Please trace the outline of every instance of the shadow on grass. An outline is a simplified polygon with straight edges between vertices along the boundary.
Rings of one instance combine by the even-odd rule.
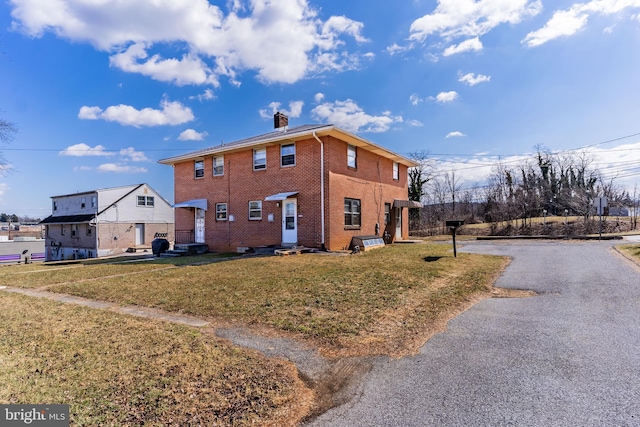
[[[444,258],[441,256],[428,256],[423,258],[423,260],[426,262],[433,262],[437,261],[442,258]]]

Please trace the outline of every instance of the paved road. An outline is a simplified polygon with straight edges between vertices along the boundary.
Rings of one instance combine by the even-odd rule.
[[[496,285],[507,288],[532,289],[541,294],[537,297],[518,299],[490,299],[481,302],[449,323],[447,331],[437,335],[422,347],[418,355],[398,360],[380,360],[362,380],[358,393],[351,402],[331,410],[309,424],[313,426],[547,426],[640,426],[640,270],[613,250],[611,243],[597,242],[480,242],[466,243],[461,251],[510,255],[513,261]]]

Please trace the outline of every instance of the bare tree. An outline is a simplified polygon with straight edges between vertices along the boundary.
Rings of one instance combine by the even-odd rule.
[[[456,215],[456,198],[458,197],[461,187],[460,183],[461,179],[458,175],[457,177],[454,169],[449,172],[444,172],[444,183],[448,193],[450,197],[452,215]]]
[[[0,144],[6,144],[13,140],[13,137],[17,130],[16,126],[10,122],[0,118]],[[8,165],[4,157],[0,151],[0,175],[4,175],[8,169]]]

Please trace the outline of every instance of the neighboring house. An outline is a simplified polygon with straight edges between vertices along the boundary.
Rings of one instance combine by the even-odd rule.
[[[367,235],[387,236],[389,242],[408,238],[408,207],[420,207],[417,203],[408,201],[408,185],[407,168],[416,165],[413,161],[333,125],[306,125],[288,128],[286,116],[279,113],[275,116],[275,131],[262,135],[161,160],[161,164],[173,165],[175,184],[176,243],[206,243],[212,251],[241,251],[245,248],[274,245],[288,246],[297,245],[334,250],[349,249],[353,237]]]
[[[174,217],[172,206],[147,184],[131,185],[52,197],[52,215],[40,222],[45,225],[45,261],[91,258],[120,253],[130,248],[149,247],[157,232],[173,241]]]

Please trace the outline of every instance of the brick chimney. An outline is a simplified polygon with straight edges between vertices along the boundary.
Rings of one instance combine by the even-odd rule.
[[[277,112],[274,116],[274,127],[275,129],[282,128],[288,126],[288,117],[284,114],[280,112]]]

